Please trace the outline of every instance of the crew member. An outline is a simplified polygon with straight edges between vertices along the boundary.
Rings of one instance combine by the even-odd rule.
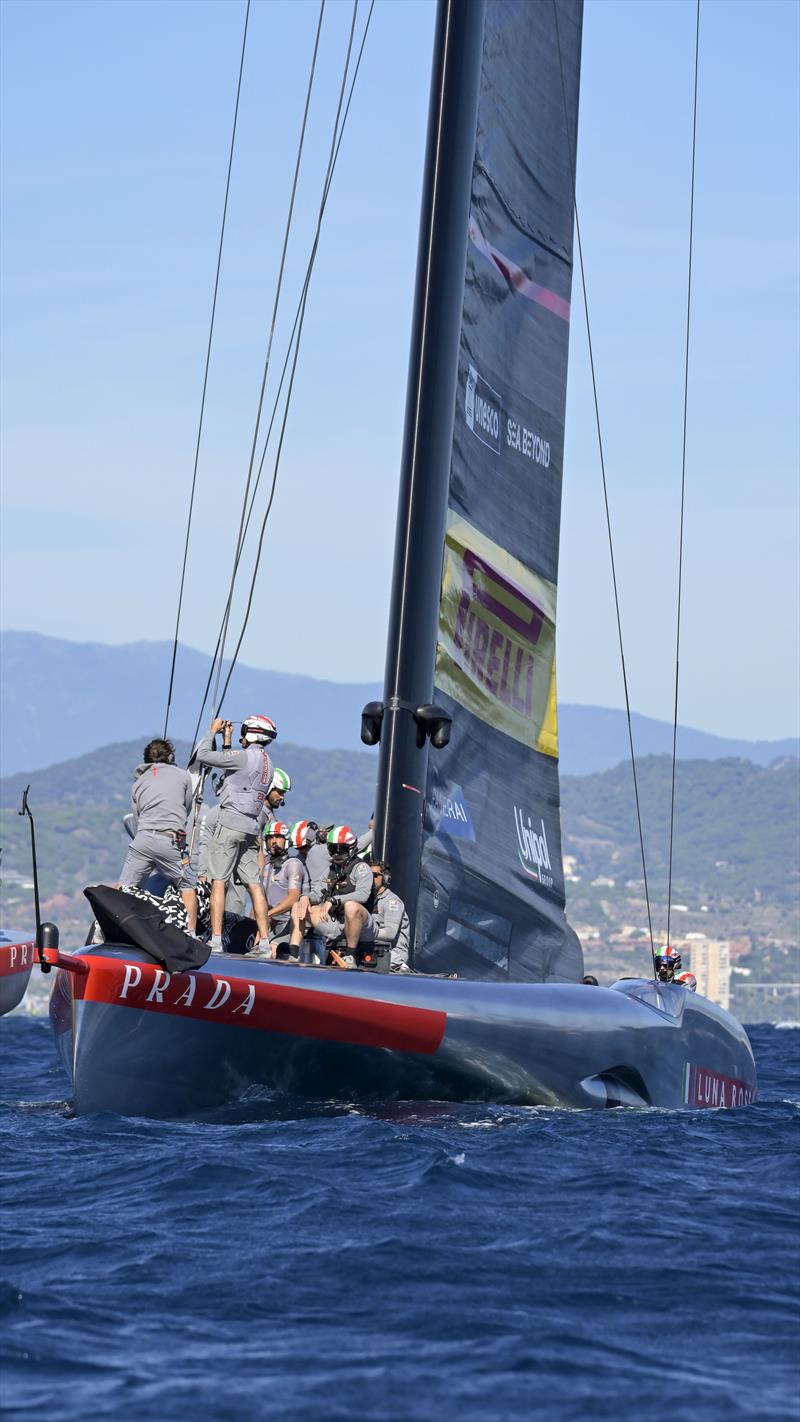
[[[302,820],[294,823],[291,828],[289,836],[289,856],[300,858],[307,871],[310,856],[317,843],[318,825],[313,820]],[[314,886],[309,873],[309,896],[313,896]],[[326,851],[326,858],[330,867],[330,861]]]
[[[186,910],[189,932],[195,934],[197,915],[197,897],[194,886],[195,878],[188,861],[186,828],[193,801],[193,782],[189,772],[176,766],[174,746],[168,740],[157,738],[148,743],[143,752],[143,763],[137,767],[131,794],[136,823],[136,831],[120,874],[120,884],[142,886],[153,871],[158,871],[179,890]]]
[[[311,930],[324,940],[326,959],[327,948],[343,936],[344,909],[347,902],[358,902],[371,908],[373,889],[370,867],[358,858],[356,835],[348,826],[332,827],[327,837],[330,867],[321,902],[317,905],[311,905],[308,895],[304,895],[293,908],[291,918],[292,923],[291,946],[299,949],[305,931]]]
[[[219,817],[219,804],[201,810],[195,840],[195,859],[198,876],[205,876],[207,869],[207,850]],[[288,773],[277,767],[273,771],[272,781],[259,820],[259,829],[263,830],[270,821],[275,819],[275,812],[285,804],[285,797],[291,790],[292,782]],[[247,914],[246,887],[235,874],[226,886],[225,911],[243,916]],[[266,864],[260,839],[259,844],[259,868],[262,875]],[[222,775],[215,787],[218,794],[223,780]]]
[[[278,818],[277,811],[284,806],[286,794],[291,790],[291,777],[280,768],[274,767],[272,779],[259,820],[259,828],[262,833],[259,843],[259,868],[262,879],[267,862],[264,849],[265,842],[263,836],[270,822],[274,822]],[[226,896],[226,909],[230,909],[230,886]]]
[[[680,955],[676,949],[669,945],[664,945],[657,953],[655,957],[656,976],[659,982],[666,983],[672,983],[675,979],[676,974],[680,972],[682,964]]]
[[[316,839],[309,849],[306,861],[311,886],[309,896],[311,905],[318,905],[323,899],[324,891],[331,865],[331,860],[328,851],[327,837],[334,825],[320,826],[309,820],[309,825],[315,825],[316,831]]]
[[[406,970],[408,963],[410,931],[409,920],[403,902],[391,889],[391,870],[386,863],[377,860],[371,867],[374,889],[374,901],[371,913],[362,903],[351,900],[344,904],[345,935],[347,950],[357,964],[396,972]]]
[[[273,767],[266,748],[277,735],[275,724],[267,716],[253,715],[242,722],[239,751],[231,747],[233,723],[220,718],[212,720],[209,735],[199,742],[195,755],[196,763],[221,770],[225,773],[219,791],[219,816],[208,846],[207,869],[212,882],[211,903],[212,948],[221,946],[226,885],[234,877],[248,889],[261,939],[267,944],[269,933],[266,899],[260,882],[259,861],[260,818],[272,783]],[[223,733],[223,749],[216,750],[216,734]]]
[[[292,788],[292,781],[288,773],[276,766],[273,771],[272,779],[265,803],[265,808],[268,812],[268,818],[275,818],[277,810],[285,806],[285,798]]]
[[[299,845],[301,857],[289,857],[288,850],[294,834],[285,823],[276,820],[269,823],[265,832],[267,859],[262,881],[267,901],[271,955],[277,957],[281,945],[288,944],[291,910],[309,886],[308,875],[302,855],[305,850]],[[303,838],[302,831],[297,837],[300,842]]]

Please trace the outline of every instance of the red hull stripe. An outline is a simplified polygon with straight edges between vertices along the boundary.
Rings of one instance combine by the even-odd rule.
[[[446,1012],[268,982],[251,982],[246,979],[215,974],[170,974],[149,964],[131,964],[94,955],[83,960],[91,968],[87,977],[77,978],[72,986],[76,997],[88,1001],[129,1007],[157,1014],[189,1018],[295,1036],[433,1055],[441,1043],[446,1024]]]
[[[24,943],[8,945],[4,944],[0,945],[0,977],[6,977],[29,971],[35,960],[35,941],[29,941]]]
[[[734,1107],[749,1104],[756,1100],[757,1094],[754,1086],[735,1078],[689,1063],[685,1082],[685,1101],[690,1105],[703,1108]]]

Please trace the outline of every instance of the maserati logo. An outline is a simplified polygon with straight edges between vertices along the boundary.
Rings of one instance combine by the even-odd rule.
[[[474,841],[475,833],[465,794],[461,786],[450,782],[446,785],[434,787],[429,802],[431,817],[435,832],[468,839]]]

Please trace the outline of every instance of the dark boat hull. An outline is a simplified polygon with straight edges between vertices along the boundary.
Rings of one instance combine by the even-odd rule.
[[[30,940],[23,942],[14,942],[0,941],[0,1016],[7,1014],[20,1004],[26,992],[35,958],[35,941]]]
[[[83,972],[58,972],[51,1001],[51,1016],[64,1065],[72,1079],[76,1111],[159,1117],[189,1116],[237,1102],[253,1085],[312,1099],[364,1101],[388,1098],[488,1101],[581,1108],[626,1104],[665,1107],[743,1105],[756,1098],[757,1084],[752,1052],[744,1030],[727,1012],[683,989],[633,979],[608,989],[569,984],[505,984],[294,967],[217,954],[198,972],[170,976],[133,951],[109,946],[83,951],[73,962]]]

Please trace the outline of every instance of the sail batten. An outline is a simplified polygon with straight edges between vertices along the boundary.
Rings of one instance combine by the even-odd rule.
[[[559,811],[555,654],[559,538],[572,264],[574,141],[577,126],[582,0],[487,0],[475,145],[434,683],[435,699],[453,716],[450,745],[428,756],[416,936],[416,964],[424,970],[454,970],[467,977],[507,977],[513,980],[580,977],[581,947],[566,922]]]

